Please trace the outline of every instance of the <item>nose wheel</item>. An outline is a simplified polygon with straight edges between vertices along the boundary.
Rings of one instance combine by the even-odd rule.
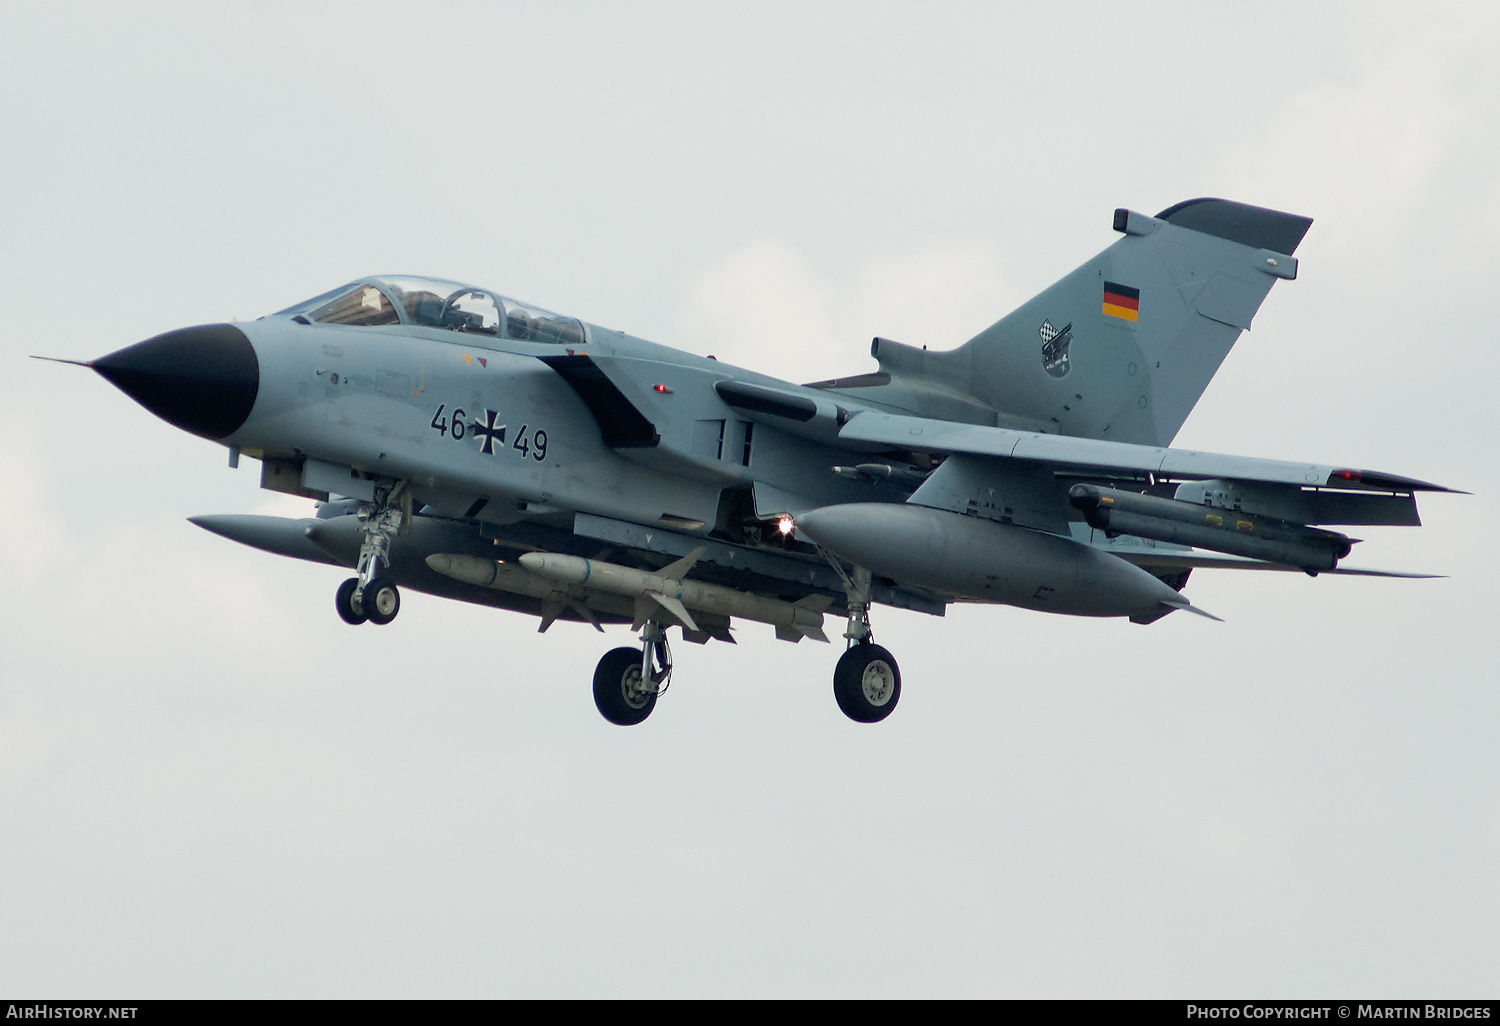
[[[351,578],[342,583],[336,594],[335,604],[339,616],[349,625],[358,625],[365,622],[368,618],[363,609],[362,599],[360,595],[360,582],[358,578]]]
[[[371,623],[382,625],[390,623],[396,616],[400,608],[400,597],[398,588],[390,578],[382,576],[372,580],[361,589],[361,607]]]
[[[338,614],[347,624],[356,625],[368,622],[378,625],[384,625],[393,621],[400,609],[399,589],[389,577],[378,577],[363,586],[357,577],[344,581],[336,593],[335,604]]]
[[[404,492],[404,484],[399,484],[384,495],[380,504],[364,506],[358,514],[362,539],[357,576],[343,582],[336,594],[336,611],[346,623],[357,625],[367,621],[380,626],[392,622],[400,610],[400,596],[396,583],[382,572],[389,561],[389,546],[410,518],[410,496]]]

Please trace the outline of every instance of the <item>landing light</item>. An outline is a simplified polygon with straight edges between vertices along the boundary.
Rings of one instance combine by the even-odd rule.
[[[781,535],[785,536],[791,534],[794,528],[793,520],[789,517],[783,517],[778,520],[777,528]]]

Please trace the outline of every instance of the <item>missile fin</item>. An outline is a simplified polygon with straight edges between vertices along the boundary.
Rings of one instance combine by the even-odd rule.
[[[778,640],[787,641],[795,644],[800,642],[804,635],[803,630],[798,627],[787,625],[776,625],[775,629],[775,633]]]
[[[680,579],[692,568],[705,552],[705,548],[701,546],[696,548],[686,555],[654,573],[658,576],[671,579]]]
[[[656,592],[646,592],[645,595],[659,604],[674,616],[685,626],[692,631],[696,631],[700,629],[687,610],[677,598]],[[636,613],[639,618],[639,606]]]
[[[570,601],[569,606],[592,625],[599,633],[604,633],[604,629],[594,611],[586,603],[575,601]]]
[[[832,596],[816,593],[804,597],[793,603],[795,609],[810,611],[819,614],[819,623],[815,625],[795,623],[792,626],[806,637],[825,643],[830,642],[822,629],[821,616],[834,601]]]
[[[541,613],[541,620],[537,633],[545,633],[556,620],[568,603],[567,597],[562,592],[554,592],[544,600]]]

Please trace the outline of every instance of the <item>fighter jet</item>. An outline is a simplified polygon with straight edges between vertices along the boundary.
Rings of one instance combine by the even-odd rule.
[[[951,602],[986,603],[1148,624],[1176,611],[1204,614],[1182,592],[1194,569],[1232,568],[1376,574],[1340,567],[1355,541],[1329,525],[1419,525],[1414,493],[1451,489],[1372,470],[1170,449],[1171,440],[1276,281],[1294,279],[1309,218],[1230,201],[1197,198],[1150,216],[1118,209],[1112,227],[1123,237],[957,349],[935,352],[876,337],[873,372],[800,385],[680,351],[459,282],[395,275],[361,279],[251,322],[182,327],[86,363],[166,422],[260,462],[262,487],[317,500],[314,518],[231,515],[191,517],[197,526],[260,549],[353,571],[335,590],[335,611],[348,625],[391,623],[404,588],[529,614],[544,632],[556,621],[629,625],[641,644],[605,652],[592,679],[597,708],[612,724],[639,724],[651,713],[673,670],[668,629],[693,642],[731,641],[739,620],[770,625],[782,641],[827,640],[825,616],[843,619],[845,650],[834,670],[834,699],[850,720],[872,724],[893,712],[903,684],[894,656],[874,642],[872,608],[883,604],[940,616]]]

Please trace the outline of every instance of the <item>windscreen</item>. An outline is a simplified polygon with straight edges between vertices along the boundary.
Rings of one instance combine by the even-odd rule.
[[[398,324],[399,318],[394,307],[383,293],[372,285],[358,286],[306,314],[309,319],[319,323],[365,326]]]
[[[582,346],[586,340],[585,328],[580,321],[457,282],[410,276],[384,276],[337,289],[283,310],[278,315],[304,317],[316,323],[361,326],[406,324],[534,343]]]

